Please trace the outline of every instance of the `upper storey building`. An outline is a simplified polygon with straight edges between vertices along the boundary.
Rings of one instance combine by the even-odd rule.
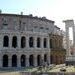
[[[50,41],[49,34],[53,32],[54,28],[54,21],[49,20],[44,17],[40,18],[36,17],[34,17],[31,15],[24,15],[20,14],[22,15],[14,14],[2,14],[1,12],[0,17],[0,67],[18,67],[33,66],[37,66],[41,65],[42,60],[44,62],[46,62],[50,64]]]

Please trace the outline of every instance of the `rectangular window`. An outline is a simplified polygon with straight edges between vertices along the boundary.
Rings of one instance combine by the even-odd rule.
[[[49,28],[46,28],[46,30],[49,30]]]
[[[4,26],[7,26],[9,24],[3,23]]]
[[[40,27],[40,29],[43,29],[43,27]]]

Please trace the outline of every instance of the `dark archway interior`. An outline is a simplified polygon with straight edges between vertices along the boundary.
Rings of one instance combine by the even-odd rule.
[[[3,67],[8,67],[8,57],[9,56],[5,55],[3,57]]]
[[[37,65],[40,66],[41,66],[41,56],[39,54],[37,57]]]
[[[25,67],[26,65],[26,60],[24,59],[26,59],[25,55],[22,55],[21,58],[21,67]]]
[[[32,47],[33,47],[33,37],[30,37],[29,40],[29,46]]]
[[[9,45],[9,40],[8,36],[4,36],[3,42],[4,40],[3,45],[4,47],[8,47]]]
[[[12,57],[12,67],[17,67],[17,57],[18,56],[14,55]]]
[[[44,62],[47,62],[47,55],[45,53],[44,58]]]
[[[16,48],[17,46],[17,37],[15,35],[12,40],[12,47]]]
[[[21,40],[21,48],[24,48],[26,44],[26,40],[25,37],[22,37]]]
[[[29,60],[29,62],[30,66],[34,66],[34,62],[33,55],[30,55]]]

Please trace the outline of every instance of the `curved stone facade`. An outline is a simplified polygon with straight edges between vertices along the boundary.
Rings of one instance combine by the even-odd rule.
[[[39,66],[46,62],[46,63],[50,64],[50,52],[49,33],[51,33],[53,31],[54,25],[54,21],[51,21],[46,19],[29,16],[23,15],[6,14],[0,14],[0,67],[22,67],[35,66]],[[36,39],[39,38],[39,40]]]

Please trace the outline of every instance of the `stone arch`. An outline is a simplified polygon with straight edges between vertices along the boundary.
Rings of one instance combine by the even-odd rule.
[[[50,60],[51,64],[55,64],[54,63],[53,59],[54,61],[53,56],[53,55],[50,55]]]
[[[53,42],[51,38],[50,41],[50,48],[53,48]]]
[[[41,66],[41,55],[37,55],[37,65],[40,66]]]
[[[15,36],[13,36],[12,41],[12,47],[16,48],[17,46],[17,37]]]
[[[43,42],[44,48],[47,48],[47,38],[44,38],[44,44]]]
[[[17,67],[17,55],[12,55],[12,67]]]
[[[6,55],[3,55],[3,67],[8,67],[8,55],[4,54]]]
[[[26,56],[25,55],[21,55],[21,67],[25,67],[26,65]]]
[[[8,47],[9,45],[9,37],[8,36],[4,36],[3,41],[3,47]]]
[[[21,48],[24,48],[26,45],[26,39],[23,35],[21,38]]]
[[[29,40],[29,46],[32,47],[33,47],[33,41],[34,41],[33,37],[30,37]]]
[[[37,47],[40,48],[40,41],[41,43],[39,36],[37,39]]]
[[[30,66],[34,66],[34,59],[33,55],[30,55],[29,58],[29,64]]]
[[[47,54],[44,54],[44,62],[47,62]]]

